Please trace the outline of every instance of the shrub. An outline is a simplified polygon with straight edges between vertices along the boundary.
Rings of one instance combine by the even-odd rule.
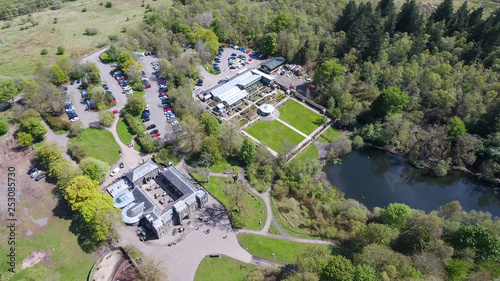
[[[41,50],[40,55],[44,55],[48,54],[48,50],[44,48],[44,49]]]
[[[51,129],[56,131],[59,130],[69,130],[71,126],[71,122],[60,119],[62,118],[54,117],[47,117],[46,120]]]
[[[80,143],[76,142],[71,144],[68,147],[68,153],[75,161],[79,162],[84,158],[87,156],[86,153]]]
[[[107,8],[111,8],[112,6],[112,2],[106,2],[105,8],[106,7]]]
[[[140,82],[136,82],[138,83],[134,83],[131,88],[135,91],[143,91],[145,90],[145,86]]]
[[[1,29],[5,29],[10,28],[12,23],[10,22],[5,22],[2,27]]]
[[[55,18],[54,17],[53,24],[57,24],[57,18]]]
[[[108,38],[110,41],[118,41],[118,35],[109,35]]]
[[[113,123],[114,119],[114,114],[110,111],[103,111],[99,113],[100,123],[105,126],[108,127]]]
[[[8,124],[4,121],[0,121],[0,136],[5,135],[8,131]]]
[[[85,35],[92,36],[97,34],[98,33],[98,29],[93,27],[91,28],[86,28],[85,31]]]
[[[82,12],[86,12],[87,10],[88,9],[84,8],[80,11]]]
[[[62,46],[58,46],[57,49],[57,53],[55,54],[59,55],[63,55],[65,51],[64,47]]]

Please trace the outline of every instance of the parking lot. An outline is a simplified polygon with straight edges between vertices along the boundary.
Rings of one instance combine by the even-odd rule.
[[[221,72],[220,74],[216,75],[211,74],[204,69],[200,73],[204,80],[203,86],[195,87],[195,94],[198,94],[209,89],[218,85],[218,81],[227,77],[231,78],[241,71],[242,72],[246,69],[252,69],[257,68],[261,63],[265,61],[264,59],[260,59],[255,57],[250,57],[249,54],[227,47],[226,47],[222,53],[219,65]],[[230,66],[228,64],[228,60],[231,56],[232,52],[238,55],[244,55],[248,58],[252,58],[252,61],[244,66],[240,66],[235,69],[230,69]],[[192,52],[194,50],[188,50],[188,52]]]

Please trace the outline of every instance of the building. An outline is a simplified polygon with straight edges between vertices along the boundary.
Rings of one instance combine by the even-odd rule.
[[[165,235],[176,225],[182,225],[183,220],[187,218],[191,219],[193,212],[203,207],[208,200],[208,195],[206,191],[197,187],[188,179],[183,175],[172,165],[165,168],[159,173],[160,168],[151,160],[145,163],[128,173],[121,179],[107,188],[115,203],[115,207],[122,208],[121,214],[123,221],[127,224],[139,224],[138,231],[144,239],[149,235],[154,234],[159,238]]]
[[[226,110],[227,109],[233,108],[238,105],[241,101],[249,95],[248,91],[254,84],[261,83],[265,85],[271,85],[274,81],[274,77],[268,75],[260,71],[256,70],[247,70],[247,71],[240,73],[232,79],[225,83],[216,87],[215,87],[208,91],[211,95],[214,100],[218,103],[218,107],[222,110],[222,104]]]
[[[264,117],[269,116],[273,114],[275,110],[274,106],[273,106],[269,104],[262,104],[264,105],[260,106],[258,111],[259,115],[263,116]]]
[[[261,64],[261,68],[264,72],[269,73],[271,73],[275,71],[281,66],[286,63],[286,60],[282,57],[275,57]]]

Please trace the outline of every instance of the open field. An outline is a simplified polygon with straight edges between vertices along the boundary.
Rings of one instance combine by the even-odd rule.
[[[246,130],[249,134],[265,144],[275,151],[279,153],[282,151],[283,145],[283,141],[285,140],[296,145],[300,143],[304,138],[304,137],[278,121],[260,121],[251,127]]]
[[[249,190],[245,187],[245,193],[243,193],[240,200],[246,204],[247,204],[248,213],[239,213],[231,212],[231,218],[233,221],[237,221],[241,223],[243,228],[253,230],[261,230],[264,225],[265,220],[267,216],[267,212],[263,201],[259,196],[251,197]],[[207,191],[218,200],[229,210],[233,204],[231,200],[224,191],[225,188],[232,179],[211,176],[209,184],[205,182],[205,177],[198,173],[190,173],[196,180],[200,182]],[[258,223],[262,220],[262,224]]]
[[[328,249],[331,247],[323,245],[317,245],[293,242],[271,238],[263,236],[248,234],[241,234],[237,236],[240,243],[247,251],[256,256],[262,258],[283,263],[292,264],[296,262],[297,254],[309,247],[320,247]]]
[[[116,142],[112,134],[108,130],[92,128],[87,128],[82,132],[81,137],[80,143],[88,156],[105,161],[109,164],[112,165],[120,159],[118,152],[120,150],[120,146]],[[73,143],[76,142],[76,138],[74,137],[69,140],[69,143]]]
[[[258,269],[255,265],[244,263],[232,258],[226,256],[222,256],[219,258],[211,258],[207,256],[203,259],[198,268],[194,280],[197,281],[246,281],[251,273]]]
[[[78,238],[70,231],[72,214],[69,207],[64,204],[58,205],[58,201],[52,190],[57,187],[47,179],[36,182],[25,173],[31,166],[35,153],[32,149],[18,150],[15,141],[11,143],[12,137],[7,135],[0,138],[2,142],[0,149],[5,159],[0,165],[0,190],[3,194],[7,194],[7,166],[15,167],[16,198],[18,196],[19,200],[16,204],[16,262],[16,274],[6,273],[7,265],[5,264],[6,258],[2,259],[1,274],[0,280],[80,280],[85,279],[96,259],[93,255],[85,253],[78,244]],[[33,250],[41,254],[47,254],[42,258],[32,260],[32,267],[21,269],[24,260],[31,255]],[[1,227],[0,232],[0,240],[7,242],[8,227]],[[5,258],[7,254],[7,243],[1,243],[0,248],[0,255]],[[0,196],[0,203],[7,207],[6,196]],[[5,212],[0,212],[0,217],[4,219]]]
[[[307,163],[313,161],[318,161],[319,155],[317,147],[313,144],[311,142],[311,144],[292,160],[291,162],[296,164],[301,163]]]
[[[325,143],[329,143],[333,142],[337,140],[342,136],[342,132],[334,128],[330,127],[320,135],[317,139],[319,141]]]
[[[134,135],[132,135],[129,131],[127,126],[125,123],[123,118],[120,118],[118,122],[116,127],[117,133],[122,143],[126,145],[130,144],[131,141]]]
[[[0,76],[27,76],[33,73],[35,65],[39,62],[47,63],[55,60],[57,46],[63,46],[66,50],[65,54],[75,54],[82,57],[110,43],[108,35],[121,35],[122,28],[129,29],[135,27],[142,21],[145,8],[141,6],[142,0],[114,0],[112,8],[106,8],[98,4],[106,1],[90,0],[78,0],[80,1],[63,3],[61,10],[51,10],[47,9],[40,12],[33,13],[32,18],[39,24],[20,31],[20,27],[31,26],[30,22],[21,26],[21,18],[27,18],[27,16],[15,17],[11,23],[11,27],[0,31],[0,36],[8,45],[0,44]],[[158,0],[156,1],[146,1],[154,7],[171,6],[171,0]],[[93,36],[84,35],[86,28],[98,28],[98,33]],[[39,54],[43,48],[48,49],[48,54],[44,56]],[[54,25],[54,18],[58,19]],[[0,25],[5,24],[1,20]],[[86,12],[81,11],[86,8]]]
[[[292,99],[290,99],[286,104],[279,108],[280,116],[279,118],[303,133],[309,135],[322,124],[327,120],[318,114]]]

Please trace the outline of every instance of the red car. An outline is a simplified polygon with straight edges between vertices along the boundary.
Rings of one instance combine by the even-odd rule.
[[[154,134],[152,134],[152,137],[158,137],[162,134],[158,132]]]
[[[309,88],[311,90],[315,90],[316,87],[314,85],[310,85]]]
[[[151,85],[150,84],[146,84],[145,87],[146,88],[151,88]]]
[[[220,46],[225,48],[226,46],[227,45],[222,45]]]
[[[117,114],[118,112],[118,110],[113,110],[113,114]]]
[[[248,54],[252,51],[248,50],[247,49],[246,54]]]
[[[122,81],[126,79],[124,77],[121,77],[117,78],[118,83],[120,81]]]

